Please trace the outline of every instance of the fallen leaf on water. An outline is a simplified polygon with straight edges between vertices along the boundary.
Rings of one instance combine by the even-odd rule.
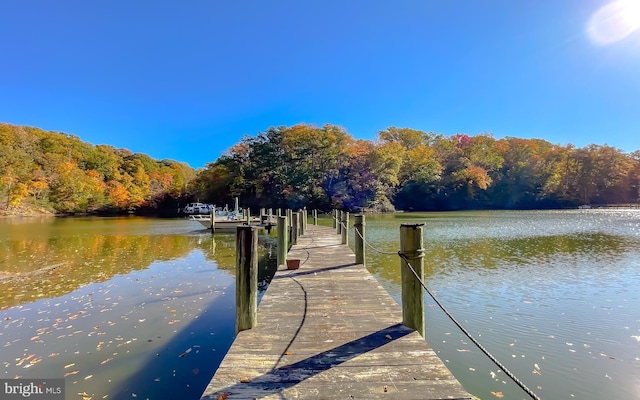
[[[64,369],[71,368],[69,367],[75,366],[75,363],[70,363],[72,364],[68,364],[64,366]]]
[[[192,348],[188,348],[188,349],[184,351],[184,352],[179,355],[180,358],[181,356],[181,358],[186,356],[186,355],[192,351]]]
[[[87,380],[92,378],[93,376],[94,375],[89,375],[85,377],[84,380]]]
[[[504,396],[502,392],[491,392],[491,394],[499,398],[503,398]]]
[[[101,365],[103,365],[107,363],[112,360],[114,359],[112,358],[108,358],[104,360],[101,363]]]
[[[541,372],[539,370],[535,369],[531,372],[538,375],[541,375]]]
[[[63,377],[65,377],[77,374],[80,372],[78,370],[74,370],[76,371],[73,371],[65,373]]]

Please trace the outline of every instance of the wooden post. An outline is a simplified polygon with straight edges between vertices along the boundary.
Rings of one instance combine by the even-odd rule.
[[[336,222],[337,215],[337,211],[338,210],[334,209],[332,211],[332,227],[333,229],[337,229],[337,220]]]
[[[305,232],[307,230],[308,220],[308,212],[306,208],[307,207],[303,208],[303,215],[304,213],[303,220],[303,228]]]
[[[299,216],[299,228],[300,228],[299,232],[300,236],[305,234],[306,227],[305,226],[305,219],[306,211],[304,210],[302,210],[298,212]]]
[[[402,306],[403,312],[403,324],[410,328],[417,330],[424,338],[425,335],[425,304],[422,285],[408,267],[406,262],[401,257]],[[401,224],[400,229],[400,253],[404,255],[413,267],[420,279],[424,281],[424,259],[423,236],[423,224]]]
[[[278,266],[283,265],[286,263],[288,249],[287,220],[287,216],[279,216],[277,223],[277,238],[278,242],[277,247],[277,262]]]
[[[256,325],[257,321],[257,300],[258,254],[257,248],[258,244],[258,231],[256,227],[246,226],[238,226],[236,234],[236,333],[245,330],[250,329]]]
[[[348,237],[349,217],[349,213],[343,211],[342,214],[342,229],[341,233],[342,237],[342,244],[347,245],[348,245]]]
[[[342,229],[342,224],[341,226],[342,219],[342,215],[343,211],[336,210],[336,214],[337,234],[340,235],[341,235]]]
[[[264,216],[265,214],[266,216],[266,209],[264,208],[260,208],[260,217]]]
[[[246,208],[246,219],[247,225],[250,225],[251,221],[251,212],[249,208]]]
[[[360,264],[365,265],[365,247],[364,238],[366,238],[365,233],[365,217],[363,214],[355,215],[355,220],[354,225],[355,229],[354,240],[356,260],[356,264]]]
[[[299,216],[299,212],[294,212],[296,213],[292,213],[292,217],[291,238],[291,244],[293,245],[297,244],[297,240],[299,229],[299,220],[298,222]]]
[[[278,217],[282,216],[282,209],[280,208],[278,208],[277,207],[276,212],[277,217]]]
[[[210,230],[211,228],[211,233],[214,234],[215,232],[215,204],[212,210],[211,209],[210,217],[211,221],[211,225]]]
[[[317,209],[315,209],[312,211],[313,219],[313,225],[318,225],[318,218]]]
[[[288,236],[288,241],[290,245],[293,245],[293,214],[291,209],[288,208],[284,210],[287,217],[288,224],[287,228]]]

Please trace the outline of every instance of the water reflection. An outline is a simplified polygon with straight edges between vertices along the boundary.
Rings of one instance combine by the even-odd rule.
[[[235,235],[212,235],[195,230],[188,221],[129,218],[103,219],[88,218],[21,222],[2,221],[0,227],[0,260],[2,309],[0,313],[0,357],[2,378],[66,378],[68,398],[171,398],[198,399],[231,343],[235,332]],[[273,241],[262,236],[259,278],[264,286],[273,272],[275,252],[270,247]]]
[[[0,221],[0,290],[0,310],[41,299],[60,296],[92,282],[103,282],[115,276],[147,268],[154,262],[184,258],[195,249],[200,250],[208,260],[215,260],[217,267],[235,273],[235,239],[233,235],[218,235],[214,237],[205,233],[190,231],[191,226],[182,224],[183,230],[176,232],[176,225],[186,221],[153,221],[137,218],[115,218],[111,219],[85,218],[81,219],[55,219],[41,220],[7,219]],[[261,262],[263,280],[269,276],[265,262]],[[267,254],[274,243],[262,240]]]
[[[640,211],[590,211],[422,213],[367,217],[367,234],[373,245],[385,251],[397,251],[400,222],[425,222],[426,282],[449,309],[481,342],[522,380],[543,398],[637,398],[637,378],[640,374],[640,293],[636,289],[640,276]],[[427,340],[468,391],[482,398],[495,398],[497,393],[508,399],[526,398],[525,394],[470,343],[427,296]],[[367,252],[368,267],[396,299],[400,298],[399,257]]]

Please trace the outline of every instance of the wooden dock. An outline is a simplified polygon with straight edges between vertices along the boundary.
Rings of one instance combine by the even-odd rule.
[[[398,399],[472,399],[419,334],[403,325],[401,308],[362,265],[355,264],[355,257],[349,247],[342,244],[334,229],[309,225],[305,233],[291,249],[287,257],[301,259],[301,269],[291,270],[280,267],[258,307],[258,326],[239,333],[204,393],[201,399],[367,399],[379,398]]]

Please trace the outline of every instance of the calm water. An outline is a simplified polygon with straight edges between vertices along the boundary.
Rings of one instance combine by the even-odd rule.
[[[0,378],[66,378],[67,398],[120,399],[198,399],[231,344],[235,330],[235,236],[217,234],[214,239],[196,223],[183,220],[164,220],[133,218],[85,219],[0,219]]]
[[[426,278],[428,285],[449,310],[491,352],[543,399],[640,399],[640,216],[640,210],[577,210],[573,211],[417,213],[367,217],[367,237],[374,246],[385,251],[397,251],[399,247],[399,224],[425,222]],[[501,372],[468,340],[427,295],[427,339],[468,391],[484,399],[499,398],[512,399],[529,398]],[[397,256],[383,256],[367,249],[367,266],[395,298],[400,301],[399,272],[400,261]]]
[[[234,239],[232,235],[211,236],[189,221],[122,218],[98,219],[0,220],[0,377],[67,378],[67,399],[87,397],[117,399],[198,398],[230,345],[234,335]],[[635,288],[640,282],[640,211],[584,211],[419,213],[367,216],[367,236],[374,246],[386,251],[398,251],[399,225],[404,222],[425,222],[427,282],[443,303],[497,357],[543,399],[640,399],[640,292]],[[468,391],[482,398],[524,399],[528,398],[468,341],[428,297],[427,339]],[[368,268],[396,299],[400,299],[398,256],[381,256],[368,249]]]

